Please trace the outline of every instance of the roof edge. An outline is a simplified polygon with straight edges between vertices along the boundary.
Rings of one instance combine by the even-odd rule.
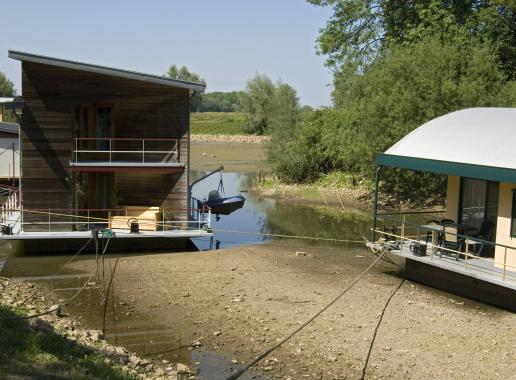
[[[376,157],[376,161],[377,165],[382,166],[443,174],[454,175],[464,177],[475,178],[499,182],[516,183],[516,169],[497,167],[479,165],[456,162],[444,161],[420,158],[379,153]]]
[[[75,70],[85,71],[100,74],[147,82],[167,86],[187,89],[193,92],[203,92],[207,86],[204,84],[173,79],[150,74],[98,65],[51,57],[29,53],[13,50],[8,50],[8,57],[17,60],[24,62],[30,62],[49,65],[59,67]]]

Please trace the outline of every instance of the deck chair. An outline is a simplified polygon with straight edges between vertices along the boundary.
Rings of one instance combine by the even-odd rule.
[[[457,224],[453,223],[443,224],[443,229],[441,246],[444,248],[449,249],[460,252],[464,245],[465,238],[463,237],[457,236],[458,228]],[[442,258],[442,253],[449,255],[452,253],[444,249],[440,249],[440,255]],[[456,254],[456,260],[460,259],[459,258],[459,253]]]
[[[481,225],[477,236],[475,237],[481,240],[487,241],[491,241],[493,237],[494,229],[494,223],[486,220],[487,221],[483,221]],[[486,244],[487,243],[481,243],[480,247],[476,253],[479,256],[481,256]]]

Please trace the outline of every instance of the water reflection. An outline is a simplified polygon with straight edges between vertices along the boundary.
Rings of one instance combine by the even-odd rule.
[[[370,226],[370,215],[366,212],[358,210],[342,210],[283,202],[270,199],[257,198],[253,194],[246,191],[254,179],[254,174],[228,173],[222,173],[222,178],[227,195],[235,195],[240,194],[247,198],[243,208],[227,216],[222,216],[218,222],[213,215],[211,222],[214,233],[214,246],[219,242],[219,248],[226,248],[246,244],[255,244],[265,242],[273,238],[264,234],[275,234],[317,237],[325,239],[359,240],[364,236],[368,236],[368,230]],[[216,174],[199,183],[192,191],[193,196],[199,199],[205,199],[210,190],[217,189],[221,176]],[[195,239],[195,245],[202,250],[210,249],[210,239]],[[333,243],[313,240],[302,240],[307,244],[331,244]],[[192,176],[192,181],[198,178],[206,173],[194,172]]]

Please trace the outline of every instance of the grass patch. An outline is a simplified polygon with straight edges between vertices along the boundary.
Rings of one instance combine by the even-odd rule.
[[[245,130],[244,126],[245,124],[245,114],[240,112],[204,112],[200,113],[191,113],[191,134],[198,134],[223,135],[243,135],[248,134]]]
[[[10,308],[0,304],[0,379],[19,378],[60,379],[108,379],[123,380],[136,379],[131,375],[124,372],[120,369],[104,362],[104,358],[97,354],[89,348],[78,344],[49,329],[34,331],[27,320],[5,320],[9,318],[26,315],[24,310]]]

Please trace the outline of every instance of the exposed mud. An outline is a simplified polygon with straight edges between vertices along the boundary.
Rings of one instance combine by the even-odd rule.
[[[164,324],[177,327],[204,348],[229,355],[235,364],[247,362],[298,326],[335,296],[373,260],[366,250],[356,248],[318,247],[281,242],[273,242],[265,245],[195,253],[161,254],[125,257],[120,262],[116,280],[117,288],[124,290],[123,297],[137,310]],[[407,281],[393,298],[380,327],[367,372],[367,378],[426,379],[460,378],[505,379],[516,378],[516,315]],[[388,297],[401,280],[393,272],[394,268],[384,263],[366,276],[334,306],[260,364],[258,370],[278,378],[303,379],[354,379],[359,377],[378,317]],[[80,270],[88,261],[72,263],[73,268]]]

